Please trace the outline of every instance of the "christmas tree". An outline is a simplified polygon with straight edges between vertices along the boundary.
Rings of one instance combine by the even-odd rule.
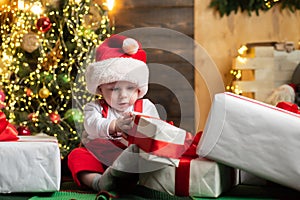
[[[41,133],[57,137],[63,157],[80,143],[80,135],[83,129],[82,125],[83,119],[82,109],[85,103],[95,98],[87,93],[85,87],[84,73],[87,65],[94,60],[94,50],[103,40],[111,35],[114,28],[110,22],[107,5],[94,3],[90,0],[68,0],[64,1],[54,0],[47,1],[43,0],[32,0],[26,1],[21,0],[17,2],[13,1],[7,5],[3,5],[0,12],[1,33],[0,70],[1,83],[0,88],[0,107],[7,117],[10,123],[15,125],[20,135],[32,134],[32,135]]]

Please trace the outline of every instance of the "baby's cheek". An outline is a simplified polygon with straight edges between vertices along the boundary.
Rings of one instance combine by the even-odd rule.
[[[130,106],[133,105],[134,105],[134,104],[136,100],[136,99],[131,98],[129,102]]]

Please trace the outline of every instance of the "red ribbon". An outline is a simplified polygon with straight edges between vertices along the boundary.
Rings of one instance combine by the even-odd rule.
[[[298,107],[296,104],[289,102],[279,102],[276,106],[276,107],[281,108],[288,111],[295,113],[300,114],[300,110],[299,112]]]
[[[190,165],[192,160],[198,157],[196,153],[197,146],[200,140],[202,133],[203,132],[198,132],[195,136],[191,145],[180,159],[179,165],[176,169],[175,174],[175,195],[180,196],[190,196],[189,194],[189,190],[190,182],[189,184],[190,176]]]
[[[17,138],[18,132],[15,127],[8,122],[4,113],[0,111],[0,141],[14,141],[18,140],[18,136]]]
[[[152,154],[158,156],[172,158],[180,158],[187,150],[190,146],[192,142],[193,138],[192,134],[188,132],[186,132],[185,139],[183,144],[176,144],[168,142],[156,140],[145,135],[144,134],[137,131],[137,126],[139,121],[141,117],[145,117],[149,118],[149,116],[137,115],[135,118],[134,125],[132,130],[128,137],[128,142],[131,144],[135,144],[144,151]]]
[[[198,157],[196,150],[202,134],[202,132],[198,132],[194,137],[191,133],[187,132],[186,133],[184,144],[180,145],[168,142],[160,141],[153,139],[137,131],[137,126],[141,117],[149,118],[149,116],[137,115],[135,118],[134,125],[131,133],[129,134],[128,139],[129,143],[138,145],[141,149],[148,153],[155,155],[164,157],[180,159],[179,165],[176,169],[175,174],[175,194],[179,196],[189,196],[189,191],[190,169],[190,165],[192,160]]]

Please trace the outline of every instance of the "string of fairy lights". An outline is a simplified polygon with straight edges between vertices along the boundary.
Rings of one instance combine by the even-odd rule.
[[[84,76],[85,68],[94,58],[93,51],[102,41],[113,33],[114,27],[108,14],[113,4],[111,0],[101,5],[94,3],[90,0],[71,0],[62,2],[54,0],[50,1],[26,1],[18,0],[2,6],[0,12],[1,23],[0,28],[1,41],[0,62],[0,108],[5,112],[10,123],[15,124],[20,135],[43,133],[57,137],[63,155],[79,143],[80,138],[78,136],[82,131],[81,126],[83,119],[82,109],[85,103],[95,98],[86,92]]]
[[[243,91],[238,85],[232,83],[235,81],[240,81],[242,77],[242,70],[238,69],[231,69],[229,73],[232,78],[230,81],[230,82],[226,87],[226,91],[229,91],[236,94],[240,95],[244,92]],[[242,45],[238,50],[238,52],[237,61],[241,63],[245,63],[246,62],[248,58],[245,56],[251,54],[250,50],[246,45]]]

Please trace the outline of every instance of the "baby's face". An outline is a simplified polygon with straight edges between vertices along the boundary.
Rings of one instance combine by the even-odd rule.
[[[126,111],[129,107],[133,105],[138,98],[138,96],[139,90],[137,85],[133,83],[126,81],[117,81],[119,82],[115,82],[101,85],[99,88],[100,92],[107,103],[113,108],[120,112],[122,112]]]

